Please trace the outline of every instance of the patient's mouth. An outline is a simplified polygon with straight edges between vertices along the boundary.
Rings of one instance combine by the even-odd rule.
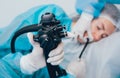
[[[68,36],[68,37],[65,38],[71,38],[76,41],[76,40],[81,43],[86,43],[87,42],[87,38],[89,38],[92,42],[92,35],[89,35],[92,33],[90,31],[86,31],[82,34],[81,35],[75,32],[67,32]]]
[[[88,32],[86,30],[83,35],[83,37],[87,37],[88,36]]]
[[[88,33],[89,32],[85,31],[82,36],[82,39],[81,36],[78,35],[77,38],[78,41],[83,44],[84,43],[86,42],[85,38],[88,37]]]
[[[89,42],[93,42],[94,41],[94,37],[91,31],[89,30],[87,31],[85,31],[84,34],[84,38],[87,39],[88,37],[89,41]]]

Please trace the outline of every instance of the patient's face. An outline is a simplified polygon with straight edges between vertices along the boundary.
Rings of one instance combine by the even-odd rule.
[[[113,23],[108,20],[102,17],[99,18],[95,19],[94,19],[91,24],[91,31],[94,41],[98,41],[101,40],[101,39],[106,37],[113,33],[115,30],[115,26],[112,24]]]

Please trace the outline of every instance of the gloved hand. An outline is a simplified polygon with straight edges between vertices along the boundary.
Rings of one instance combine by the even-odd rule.
[[[61,63],[63,61],[64,57],[63,44],[62,42],[61,42],[56,49],[52,50],[49,54],[48,56],[50,57],[48,58],[47,62],[52,64],[53,65],[57,65]]]
[[[90,25],[93,18],[93,17],[91,14],[88,13],[82,12],[81,16],[73,28],[72,32],[76,35],[76,38],[79,36],[81,40],[82,38],[83,42],[86,42],[86,39],[84,38],[84,34],[86,31],[89,32],[90,31]],[[90,35],[90,39],[92,39],[90,34],[88,34],[88,37],[89,37],[89,35]],[[91,41],[91,40],[90,41]]]
[[[20,59],[20,63],[21,71],[26,74],[31,74],[40,69],[41,68],[45,67],[46,66],[44,54],[43,56],[43,49],[41,48],[39,43],[34,41],[33,38],[33,34],[31,33],[29,33],[27,34],[29,41],[33,47],[33,48],[32,52],[26,55],[22,56],[21,61]],[[63,59],[64,54],[63,49],[63,43],[60,43],[57,48],[51,51],[49,55],[49,57],[47,61],[47,62],[52,64],[53,65],[58,65]]]
[[[86,67],[85,63],[83,59],[78,59],[80,60],[76,60],[69,63],[69,66],[68,64],[66,71],[67,69],[67,72],[74,76],[76,78],[85,78],[86,68]]]

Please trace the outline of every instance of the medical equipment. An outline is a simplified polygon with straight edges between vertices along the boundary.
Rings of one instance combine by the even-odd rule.
[[[87,38],[87,42],[85,43],[84,47],[81,52],[79,56],[79,58],[80,60],[82,56],[84,51],[86,48],[89,42],[89,38]]]
[[[46,63],[50,77],[51,78],[55,78],[66,75],[66,71],[58,66],[59,65],[53,66],[49,63],[47,63],[48,55],[51,50],[55,49],[60,42],[61,42],[61,38],[65,37],[66,35],[67,37],[67,32],[65,32],[65,27],[61,25],[59,20],[56,19],[54,14],[48,12],[46,13],[41,16],[41,20],[39,24],[34,24],[23,28],[17,31],[14,35],[11,42],[11,47],[12,53],[15,53],[15,41],[19,35],[29,32],[36,32],[37,30],[37,35],[34,35],[33,40],[34,38],[34,41],[38,42],[42,45],[39,46],[42,47],[44,52]]]

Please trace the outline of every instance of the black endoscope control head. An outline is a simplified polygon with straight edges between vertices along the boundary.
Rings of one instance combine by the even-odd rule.
[[[61,42],[61,38],[65,37],[66,35],[67,37],[67,32],[64,30],[66,29],[65,26],[60,25],[60,21],[58,20],[56,20],[55,15],[51,13],[46,13],[42,15],[41,18],[40,25],[41,23],[42,28],[38,30],[38,31],[37,35],[34,35],[34,41],[39,42],[41,47],[44,48],[47,44],[48,46],[48,42],[49,44],[51,41],[54,46],[51,47],[53,48],[58,47],[56,45]]]
[[[37,35],[34,35],[33,40],[39,43],[40,43],[40,47],[42,47],[44,52],[45,57],[45,61],[46,60],[49,58],[48,55],[50,51],[56,48],[61,41],[62,38],[68,35],[67,34],[67,33],[65,29],[66,29],[65,26],[63,26],[61,25],[59,20],[56,20],[55,15],[51,13],[46,13],[42,15],[40,23],[41,28],[38,30]],[[51,78],[60,78],[58,77],[63,76],[67,74],[65,70],[59,67],[58,65],[54,66],[49,63],[47,63],[47,60],[46,63],[50,77]]]
[[[41,24],[45,26],[49,26],[47,25],[51,26],[49,25],[55,25],[60,24],[60,21],[56,20],[55,15],[52,13],[46,12],[48,13],[43,14],[41,17],[40,25]]]
[[[22,28],[16,32],[15,33],[11,41],[11,49],[12,53],[15,53],[15,40],[18,39],[16,38],[22,34],[29,32],[37,32],[37,34],[33,36],[34,41],[35,41],[39,43],[40,43],[40,47],[42,47],[44,52],[46,62],[46,66],[47,66],[50,77],[51,78],[58,78],[58,77],[66,75],[66,71],[63,69],[61,69],[58,65],[56,66],[52,66],[51,64],[47,63],[48,55],[51,50],[56,48],[61,41],[61,40],[63,37],[67,36],[67,33],[65,29],[65,28],[66,27],[61,25],[59,20],[56,19],[54,14],[52,13],[46,12],[48,13],[46,13],[41,16],[41,20],[39,24],[35,24],[28,26]]]

